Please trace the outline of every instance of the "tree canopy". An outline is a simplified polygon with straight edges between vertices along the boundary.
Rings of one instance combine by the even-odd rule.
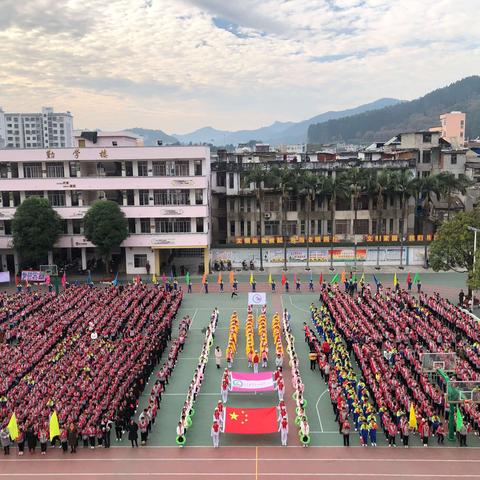
[[[62,231],[61,219],[51,206],[46,198],[34,196],[25,199],[17,209],[13,218],[12,225],[13,240],[14,248],[19,255],[23,265],[36,266],[47,261],[48,253],[53,247]]]
[[[459,213],[450,220],[443,223],[437,231],[435,239],[430,246],[430,254],[429,258],[430,264],[435,271],[443,270],[466,271],[469,273],[469,287],[478,288],[472,284],[473,277],[474,251],[474,232],[466,228],[469,226],[480,229],[480,210],[476,209],[472,211]],[[480,235],[477,241],[480,242]],[[480,256],[477,255],[477,262]]]
[[[92,205],[87,212],[84,218],[84,229],[86,238],[90,241],[97,247],[105,262],[107,270],[109,261],[111,257],[112,250],[120,245],[128,236],[128,223],[118,204],[112,201],[106,200],[99,200]]]

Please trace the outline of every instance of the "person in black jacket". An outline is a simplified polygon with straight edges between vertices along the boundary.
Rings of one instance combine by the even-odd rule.
[[[128,429],[128,439],[131,441],[132,447],[138,447],[138,424],[132,419],[130,422]]]

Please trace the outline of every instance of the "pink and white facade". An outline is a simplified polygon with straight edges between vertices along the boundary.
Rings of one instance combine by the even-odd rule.
[[[64,231],[50,256],[49,263],[57,263],[58,257],[74,260],[85,270],[95,254],[94,246],[83,235],[82,219],[91,204],[100,199],[109,199],[119,203],[128,220],[130,234],[115,254],[120,270],[130,274],[145,274],[147,261],[155,274],[168,273],[174,265],[178,275],[182,266],[194,273],[208,267],[210,236],[210,223],[209,206],[210,152],[208,147],[197,146],[191,147],[164,146],[154,147],[120,146],[126,144],[135,145],[134,140],[117,142],[116,147],[104,139],[99,146],[53,149],[0,149],[0,250],[1,270],[17,270],[18,262],[12,247],[11,222],[17,206],[28,196],[37,195],[46,197],[64,221]]]

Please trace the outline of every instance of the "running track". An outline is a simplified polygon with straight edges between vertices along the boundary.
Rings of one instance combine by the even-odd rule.
[[[230,480],[307,479],[333,480],[342,478],[359,480],[370,479],[383,480],[412,479],[430,480],[439,479],[480,479],[480,468],[479,450],[474,448],[413,448],[409,449],[380,447],[374,448],[352,447],[348,448],[338,447],[220,447],[217,451],[211,447],[186,448],[164,447],[145,447],[137,449],[117,447],[107,450],[103,449],[94,451],[80,449],[76,455],[63,454],[61,450],[50,450],[44,458],[38,452],[33,456],[0,458],[0,478],[19,479],[101,479],[130,480],[148,477],[162,479],[172,478],[189,480],[207,478],[213,480],[226,479]]]

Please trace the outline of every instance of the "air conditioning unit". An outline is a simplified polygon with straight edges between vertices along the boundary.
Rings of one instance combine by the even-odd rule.
[[[265,219],[269,219],[271,218],[271,214],[270,212],[266,212],[265,214],[264,212],[264,217]]]
[[[101,200],[105,199],[106,197],[105,192],[103,191],[98,191],[98,199]]]

